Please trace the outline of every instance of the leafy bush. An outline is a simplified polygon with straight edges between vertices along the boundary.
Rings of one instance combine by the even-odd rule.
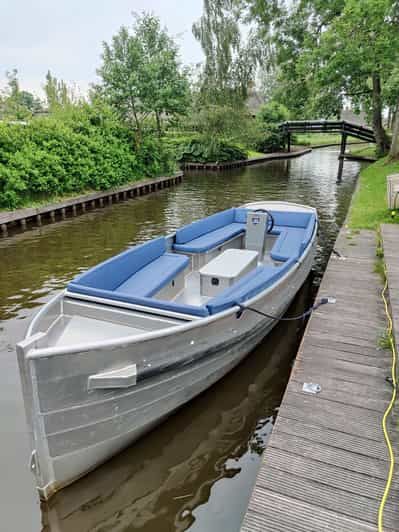
[[[92,189],[101,190],[119,186],[130,181],[171,171],[174,165],[169,152],[155,139],[149,136],[144,136],[138,148],[131,132],[118,121],[107,107],[90,106],[86,104],[71,107],[48,117],[32,119],[27,125],[6,123],[0,123],[0,208],[15,208],[34,200],[63,195]]]
[[[247,153],[239,147],[221,140],[201,138],[195,138],[181,145],[177,157],[180,162],[197,162],[201,163],[214,162],[224,162],[247,159]]]
[[[261,139],[259,139],[256,145],[256,150],[263,153],[269,153],[283,150],[284,144],[284,136],[279,130],[278,126],[270,124],[267,129],[264,130]]]
[[[284,146],[284,136],[279,129],[279,125],[289,119],[289,113],[286,107],[276,102],[272,101],[262,106],[256,118],[261,134],[260,138],[256,144],[256,149],[264,153],[282,150]]]
[[[289,120],[289,112],[287,108],[283,105],[275,101],[271,101],[266,104],[262,106],[257,116],[260,123],[267,124],[280,124],[285,121]]]

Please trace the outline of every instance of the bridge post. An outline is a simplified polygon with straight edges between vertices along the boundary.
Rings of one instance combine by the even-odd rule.
[[[343,131],[342,133],[339,160],[338,176],[336,177],[339,183],[342,179],[343,168],[345,155],[347,139],[347,133]]]
[[[287,137],[287,152],[290,152],[291,146],[291,134],[288,130]]]
[[[347,137],[347,133],[343,132],[342,135],[341,140],[340,157],[343,157],[345,153],[346,149]]]

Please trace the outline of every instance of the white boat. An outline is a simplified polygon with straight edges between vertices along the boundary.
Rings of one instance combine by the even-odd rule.
[[[256,202],[221,212],[188,225],[165,237],[160,237],[130,249],[85,272],[72,281],[65,290],[44,306],[32,321],[24,340],[17,345],[17,350],[32,450],[31,469],[35,473],[40,496],[45,499],[105,461],[148,431],[182,405],[217,381],[242,360],[266,335],[284,313],[309,274],[316,250],[317,214],[314,208],[285,202]]]

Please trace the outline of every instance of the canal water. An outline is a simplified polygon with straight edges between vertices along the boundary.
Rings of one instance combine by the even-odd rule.
[[[318,209],[321,222],[318,254],[313,277],[298,294],[289,312],[297,313],[306,308],[325,265],[339,228],[345,217],[360,167],[357,162],[345,162],[342,182],[337,183],[338,151],[330,148],[318,150],[296,159],[271,162],[224,173],[194,174],[186,177],[182,185],[143,197],[89,212],[81,216],[0,239],[0,532],[119,532],[126,531],[171,532],[188,530],[199,532],[234,532],[239,530],[259,465],[277,413],[303,329],[303,322],[281,323],[245,361],[219,383],[186,406],[150,434],[100,468],[56,495],[49,503],[40,505],[28,467],[29,451],[14,345],[23,337],[31,317],[43,303],[64,287],[66,282],[81,271],[132,245],[171,231],[193,220],[245,202],[266,199],[286,200],[312,205]]]

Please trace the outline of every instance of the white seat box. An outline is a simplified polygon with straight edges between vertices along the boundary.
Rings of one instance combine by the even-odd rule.
[[[200,290],[202,296],[213,297],[233,284],[250,271],[257,267],[258,257],[258,252],[250,250],[234,249],[227,249],[200,269]]]

